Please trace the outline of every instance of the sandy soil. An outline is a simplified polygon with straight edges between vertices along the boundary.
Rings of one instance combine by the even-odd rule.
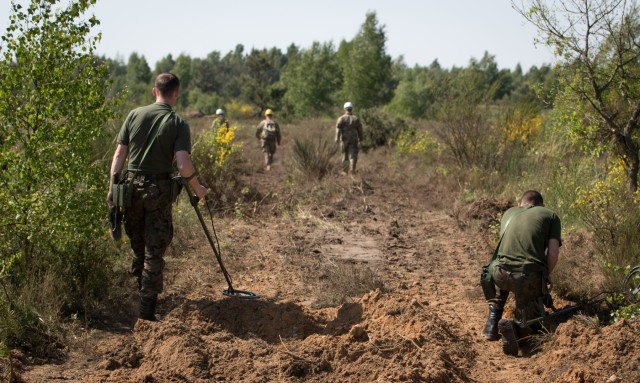
[[[259,293],[260,299],[248,300],[222,296],[220,291],[228,287],[202,231],[194,228],[194,246],[184,254],[173,254],[167,266],[166,288],[158,304],[162,322],[136,321],[135,293],[123,297],[122,306],[127,314],[104,319],[102,329],[92,329],[77,342],[65,346],[60,360],[36,364],[16,352],[14,358],[22,382],[337,382],[640,382],[640,321],[623,321],[609,327],[599,327],[587,317],[578,315],[564,321],[538,341],[540,348],[527,348],[517,357],[503,355],[500,342],[486,342],[481,335],[487,310],[478,282],[480,267],[494,250],[491,238],[477,229],[494,224],[497,212],[509,206],[506,201],[480,201],[462,209],[452,209],[452,198],[442,187],[413,169],[398,167],[389,172],[393,159],[382,150],[362,157],[358,176],[330,175],[330,180],[306,189],[312,197],[292,210],[283,206],[297,193],[290,186],[290,166],[286,160],[288,142],[283,143],[272,171],[264,172],[255,164],[243,179],[249,189],[261,192],[260,199],[240,217],[219,218],[215,221],[225,263],[233,279],[233,288]],[[349,298],[348,302],[336,307],[323,307],[320,303],[327,294],[328,271],[348,267],[372,271],[383,283],[383,288]],[[339,189],[323,200],[323,189]]]

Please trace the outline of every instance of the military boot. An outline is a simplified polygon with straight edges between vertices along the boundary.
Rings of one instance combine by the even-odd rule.
[[[157,301],[157,295],[153,295],[152,297],[141,296],[140,301],[140,313],[139,318],[150,321],[159,321],[159,317],[155,313]]]
[[[487,340],[492,341],[500,340],[500,336],[498,332],[498,323],[502,317],[503,312],[503,308],[499,308],[493,304],[489,304],[489,312],[485,326],[483,330],[482,334]]]
[[[512,322],[507,319],[500,319],[498,325],[499,331],[502,337],[502,342],[503,352],[508,355],[517,356],[519,348],[516,336],[514,331]]]

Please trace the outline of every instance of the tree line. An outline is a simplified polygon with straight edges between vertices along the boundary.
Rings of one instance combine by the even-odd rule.
[[[213,51],[203,58],[196,58],[183,54],[174,58],[170,53],[158,61],[152,70],[144,56],[133,52],[126,63],[120,60],[103,57],[110,69],[114,93],[127,88],[132,105],[148,100],[149,87],[156,74],[169,71],[178,75],[182,83],[182,95],[178,107],[184,110],[198,111],[212,115],[217,108],[234,102],[249,106],[256,115],[268,108],[276,109],[280,117],[293,119],[320,116],[331,114],[345,101],[352,101],[358,109],[381,108],[396,116],[417,119],[435,119],[443,96],[456,97],[472,92],[484,101],[534,104],[538,108],[550,107],[538,97],[550,93],[553,85],[553,71],[550,66],[532,67],[525,73],[520,65],[513,69],[500,69],[493,55],[486,52],[482,58],[471,58],[467,67],[443,68],[436,59],[428,66],[407,66],[401,57],[393,59],[386,51],[386,38],[385,27],[379,23],[375,12],[369,12],[356,35],[351,41],[341,41],[337,47],[331,42],[315,42],[309,47],[301,47],[291,44],[284,52],[278,48],[246,50],[241,44],[226,54]]]

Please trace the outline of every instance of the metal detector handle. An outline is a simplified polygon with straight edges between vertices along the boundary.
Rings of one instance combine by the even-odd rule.
[[[184,177],[181,177],[180,182],[184,185],[188,195],[191,204],[194,208],[208,240],[225,278],[228,285],[228,291],[232,293],[234,292],[232,285],[231,279],[225,267],[224,266],[220,255],[216,248],[214,241],[198,207],[199,199],[194,193],[189,186]]]

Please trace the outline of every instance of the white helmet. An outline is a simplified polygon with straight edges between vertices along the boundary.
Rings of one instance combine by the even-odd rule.
[[[346,102],[344,105],[344,109],[352,109],[353,107],[352,103],[350,102]]]
[[[216,111],[216,115],[224,115],[224,113],[223,109],[217,109]]]

